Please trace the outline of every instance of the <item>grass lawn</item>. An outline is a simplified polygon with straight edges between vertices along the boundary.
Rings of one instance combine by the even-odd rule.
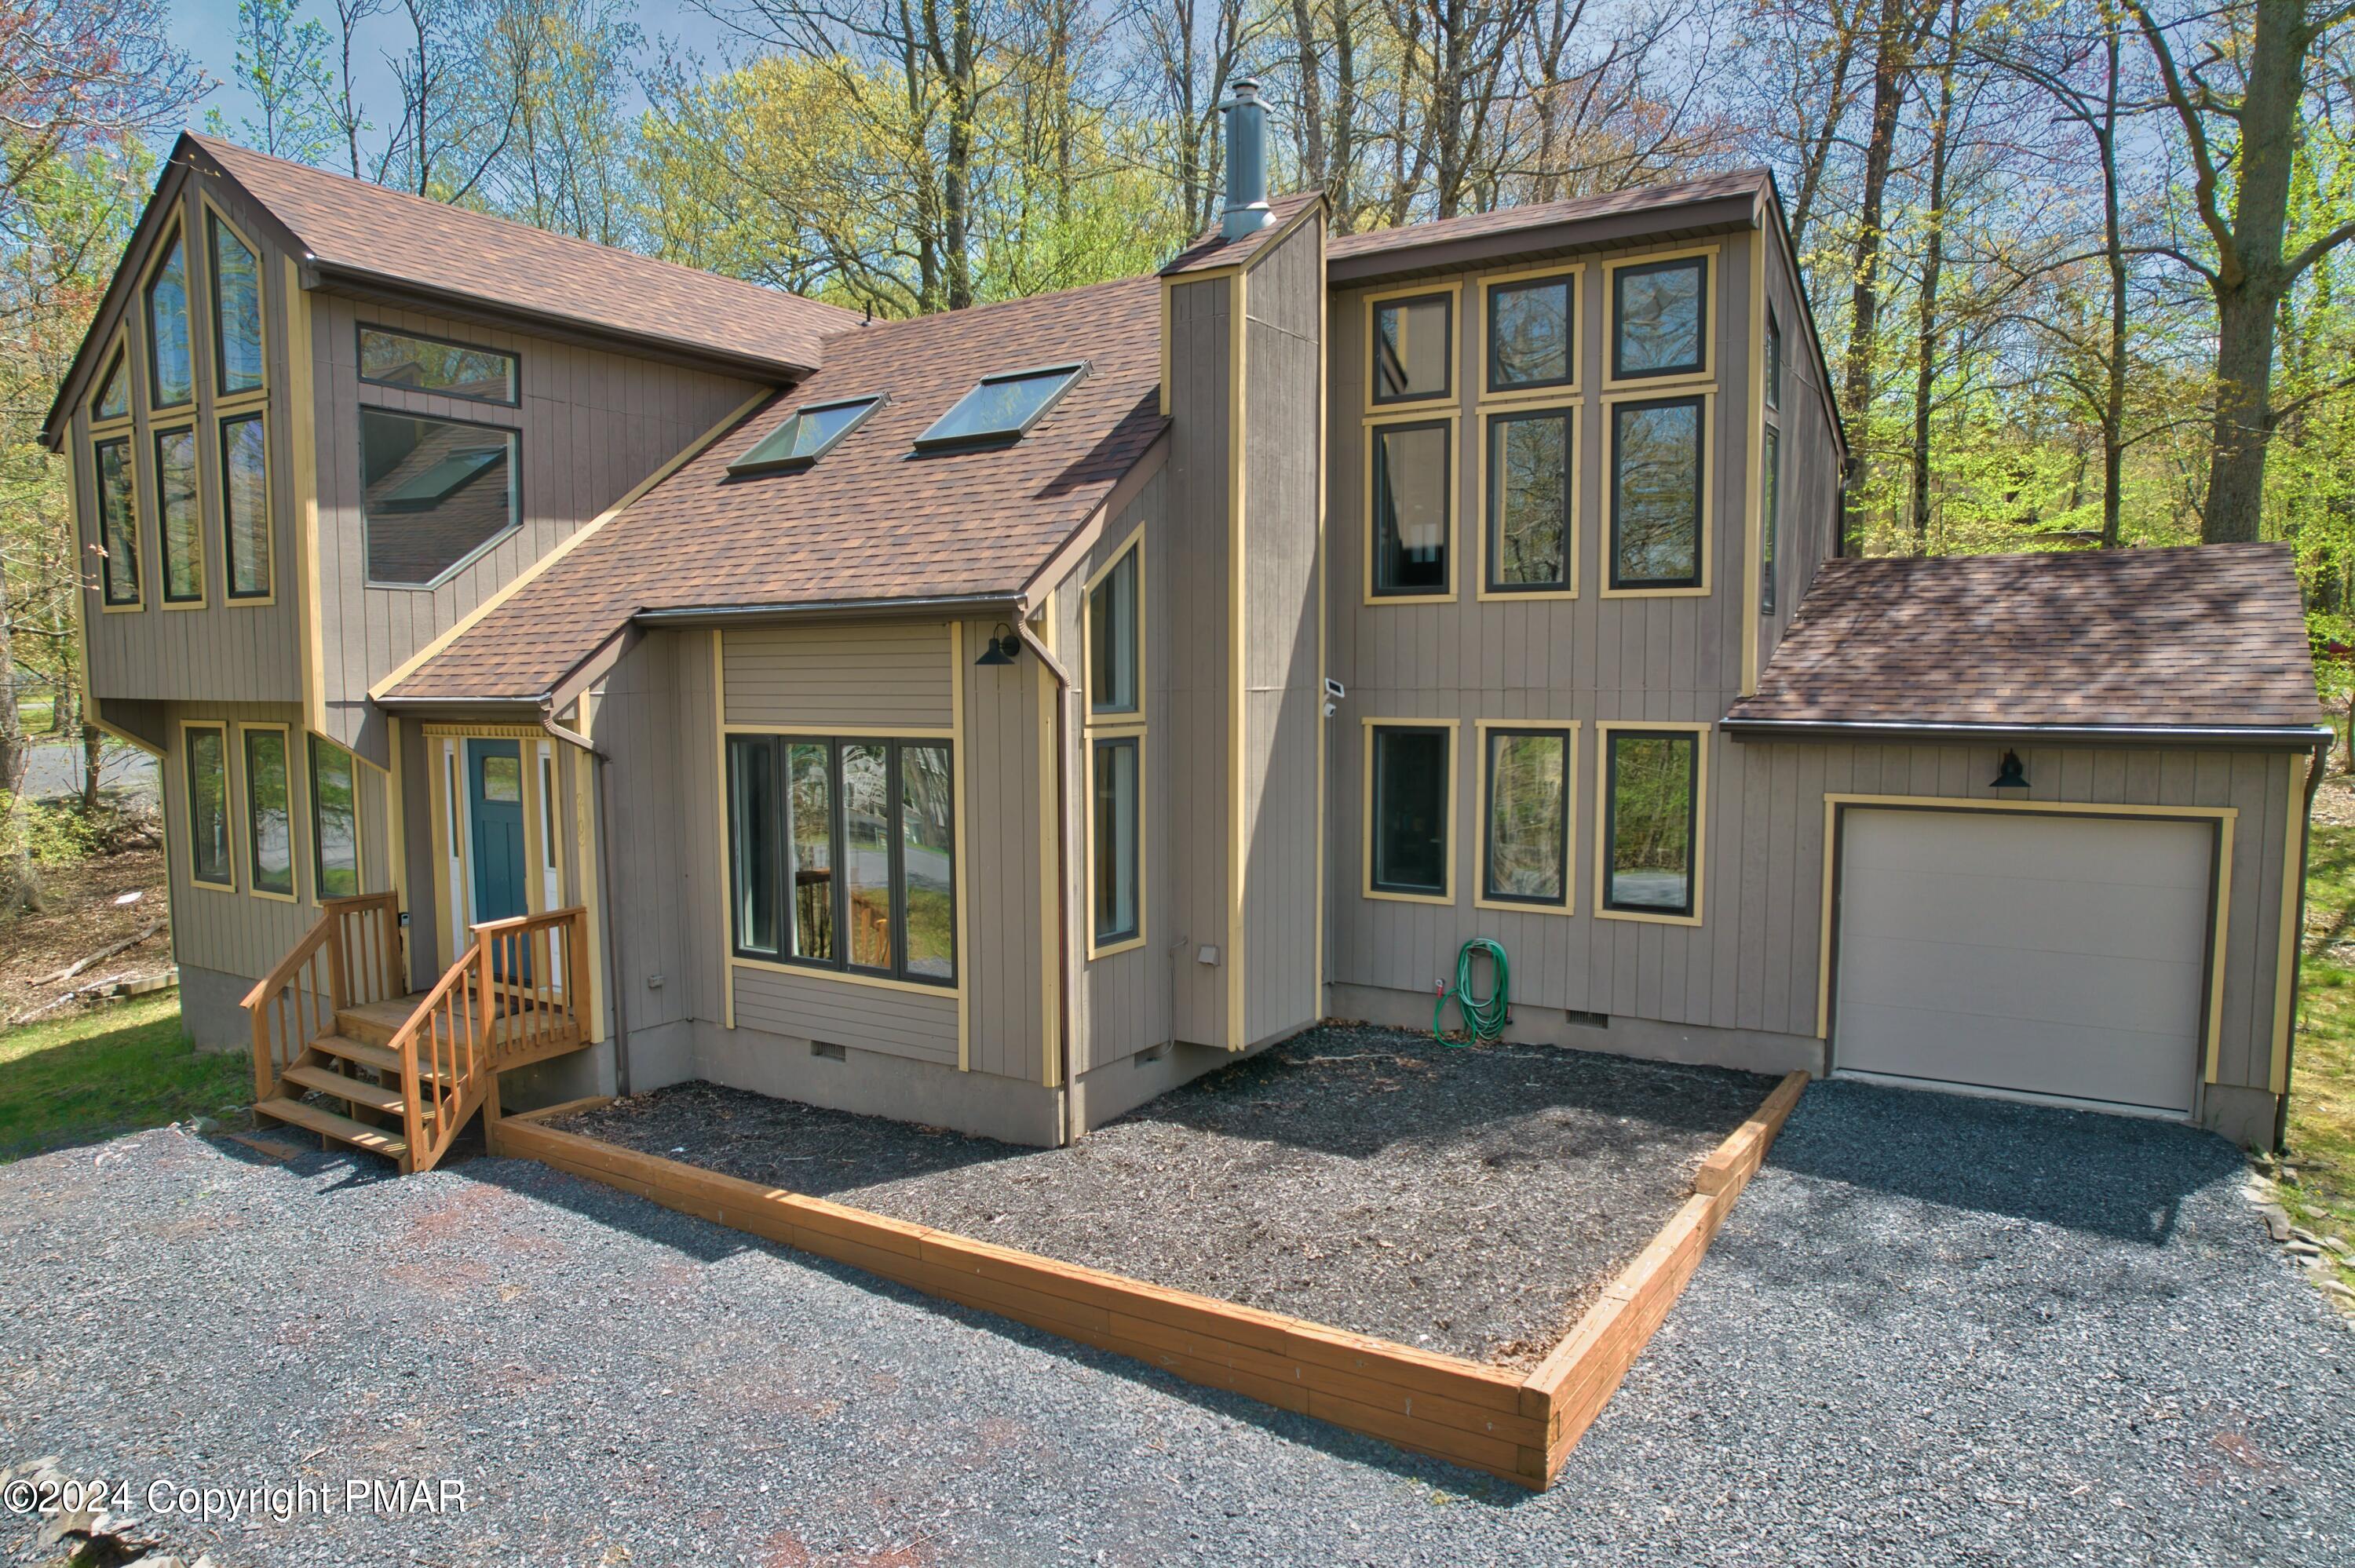
[[[38,695],[29,695],[19,698],[20,722],[24,730],[30,736],[45,735],[50,728],[54,718],[54,695],[46,693]]]
[[[182,1031],[176,995],[165,992],[47,1023],[0,1033],[0,1162],[110,1138],[120,1133],[240,1108],[251,1099],[251,1071],[248,1057],[235,1053],[197,1053]]]
[[[2300,1017],[2285,1164],[2298,1179],[2281,1187],[2283,1204],[2296,1221],[2319,1234],[2355,1238],[2355,824],[2326,822],[2318,811],[2309,859],[2305,952],[2302,960]],[[2355,1287],[2355,1269],[2341,1268],[2341,1277]]]

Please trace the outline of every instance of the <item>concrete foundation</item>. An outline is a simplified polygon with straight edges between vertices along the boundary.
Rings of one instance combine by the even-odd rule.
[[[1561,1009],[1515,1003],[1502,1038],[1512,1043],[1552,1045],[1652,1060],[1719,1066],[1777,1075],[1798,1069],[1820,1076],[1825,1069],[1822,1043],[1814,1037],[1674,1024],[1614,1015],[1604,1022],[1576,1022]],[[1426,993],[1338,984],[1328,988],[1330,1015],[1426,1033],[1432,1024],[1432,998]],[[1455,1022],[1452,1006],[1444,1022]]]

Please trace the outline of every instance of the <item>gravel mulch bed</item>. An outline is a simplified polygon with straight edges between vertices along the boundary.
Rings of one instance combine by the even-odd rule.
[[[550,1125],[691,1164],[1046,1255],[1431,1350],[1518,1367],[1540,1360],[1689,1193],[1692,1170],[1760,1105],[1774,1078],[1528,1045],[1451,1048],[1412,1033],[1330,1024],[1165,1095],[1064,1150],[1035,1150],[690,1082],[559,1119]]]
[[[212,1552],[226,1568],[445,1565],[1125,1564],[1773,1564],[1779,1568],[2041,1563],[2342,1568],[2355,1558],[2355,1340],[2266,1240],[2234,1150],[2185,1128],[1835,1083],[1812,1086],[1677,1305],[1550,1491],[1539,1495],[887,1284],[527,1161],[482,1159],[399,1180],[365,1157],[309,1151],[282,1165],[226,1141],[161,1129],[0,1168],[0,1469],[54,1454],[70,1473],[127,1478],[170,1552]],[[464,1481],[463,1513],[350,1511],[200,1520],[146,1508],[148,1484],[325,1486],[404,1477]],[[0,1561],[48,1563],[30,1521],[0,1511]]]

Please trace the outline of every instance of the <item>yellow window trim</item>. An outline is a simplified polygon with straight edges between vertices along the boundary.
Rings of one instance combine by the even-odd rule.
[[[375,768],[377,765],[335,737],[306,729],[302,758],[307,807],[304,817],[310,828],[313,848],[312,869],[314,885],[318,880],[316,813],[317,799],[314,757],[318,747],[324,744],[344,753],[353,763],[353,792],[352,806],[356,877],[360,893],[369,892],[369,867],[365,824],[366,808],[360,768]],[[400,832],[397,818],[390,825],[393,853],[398,863]],[[387,774],[392,800],[398,801],[398,778],[389,769],[377,769]],[[315,885],[313,891],[323,903],[326,895]],[[397,746],[397,734],[391,743]]]
[[[1474,582],[1476,600],[1495,602],[1538,602],[1575,599],[1579,597],[1581,545],[1582,536],[1581,498],[1584,471],[1582,456],[1585,430],[1584,398],[1569,396],[1548,398],[1518,398],[1510,402],[1486,402],[1478,410],[1477,450],[1474,459],[1475,530],[1476,538]],[[1570,457],[1569,509],[1564,543],[1566,587],[1560,588],[1497,589],[1490,585],[1488,551],[1493,535],[1488,513],[1492,423],[1498,418],[1514,419],[1557,411],[1568,415]]]
[[[1146,723],[1149,696],[1146,676],[1148,639],[1146,593],[1147,563],[1142,547],[1146,524],[1140,522],[1110,554],[1103,566],[1085,578],[1081,587],[1079,608],[1081,626],[1082,663],[1078,673],[1086,705],[1084,723],[1088,726],[1141,726]],[[1092,671],[1095,631],[1092,618],[1092,591],[1132,553],[1136,557],[1135,650],[1136,705],[1132,709],[1098,713],[1092,706],[1093,693],[1087,689],[1087,681]]]
[[[1462,575],[1459,567],[1462,465],[1460,409],[1444,404],[1421,412],[1369,417],[1362,424],[1360,536],[1363,604],[1369,606],[1454,604],[1461,598]],[[1447,516],[1446,555],[1450,587],[1444,592],[1427,594],[1377,594],[1375,587],[1375,460],[1377,429],[1391,427],[1441,423],[1446,424],[1452,471],[1446,489]]]
[[[1749,418],[1744,513],[1742,641],[1740,692],[1747,697],[1757,691],[1763,613],[1760,604],[1764,584],[1764,424],[1774,421],[1779,433],[1779,420],[1764,408],[1765,291],[1764,246],[1754,235],[1745,246],[1750,279],[1750,320],[1746,348],[1750,372],[1746,377],[1748,408],[1756,417]]]
[[[118,323],[107,350],[100,362],[101,368],[90,391],[86,408],[87,434],[96,437],[133,428],[140,400],[138,390],[138,370],[130,345],[126,314],[125,323]],[[98,401],[104,392],[108,371],[119,361],[124,373],[126,411],[120,416],[103,417],[98,413]]]
[[[1567,916],[1577,913],[1575,896],[1579,821],[1576,783],[1579,768],[1579,734],[1583,721],[1540,718],[1482,718],[1476,721],[1475,796],[1471,821],[1475,906],[1496,911]],[[1489,824],[1491,732],[1517,733],[1540,732],[1561,734],[1564,740],[1564,821],[1563,897],[1554,904],[1490,897],[1487,888],[1487,835]]]
[[[1146,829],[1149,787],[1146,755],[1150,744],[1146,727],[1140,723],[1090,726],[1086,736],[1088,758],[1083,789],[1083,829],[1087,863],[1086,959],[1091,962],[1140,948],[1147,945],[1149,913]],[[1096,865],[1094,753],[1097,741],[1128,739],[1137,742],[1137,790],[1135,806],[1137,834],[1137,932],[1132,937],[1099,946],[1094,932],[1094,895]]]
[[[182,718],[176,722],[180,743],[177,759],[183,811],[186,814],[188,882],[194,889],[232,895],[239,890],[239,850],[233,766],[229,755],[235,742],[235,725],[227,719]],[[193,848],[193,799],[188,779],[188,733],[193,729],[214,730],[222,734],[222,796],[229,842],[229,879],[226,883],[205,880],[196,875]],[[166,846],[179,837],[166,822]]]
[[[153,246],[133,301],[144,353],[141,386],[150,419],[159,416],[178,418],[185,409],[192,418],[199,410],[205,387],[204,368],[208,366],[209,355],[198,355],[200,284],[197,263],[186,239],[190,229],[184,212],[176,212]],[[160,407],[156,405],[151,308],[151,289],[176,242],[182,247],[184,274],[186,281],[185,305],[188,326],[191,391],[186,400]],[[134,412],[142,400],[133,397]]]
[[[1456,903],[1457,835],[1455,826],[1461,784],[1458,738],[1461,722],[1457,719],[1407,716],[1367,716],[1361,719],[1360,774],[1361,778],[1360,894],[1369,900],[1453,906]],[[1375,824],[1372,814],[1375,731],[1384,728],[1445,729],[1448,744],[1445,773],[1448,793],[1447,809],[1450,820],[1441,832],[1446,861],[1444,891],[1438,895],[1377,890],[1372,876]]]
[[[1713,382],[1717,376],[1716,339],[1722,327],[1722,246],[1716,243],[1617,256],[1604,261],[1599,315],[1603,326],[1600,343],[1602,385],[1605,391],[1692,386]],[[1708,258],[1703,293],[1705,318],[1702,337],[1702,365],[1698,370],[1669,376],[1619,377],[1612,374],[1614,361],[1616,276],[1620,270],[1697,257]]]
[[[266,401],[270,387],[271,343],[268,323],[269,282],[266,252],[207,189],[198,188],[200,213],[206,217],[203,269],[206,317],[211,327],[205,339],[211,373],[209,386],[213,411],[217,414],[241,410],[245,406]],[[231,393],[220,390],[220,367],[217,358],[219,330],[218,302],[210,224],[216,218],[253,255],[259,309],[257,322],[261,377],[261,386]]]
[[[1714,562],[1713,532],[1716,524],[1714,498],[1715,463],[1711,449],[1718,437],[1716,390],[1696,383],[1669,387],[1607,393],[1601,398],[1603,412],[1599,439],[1601,475],[1599,534],[1604,556],[1600,567],[1599,597],[1605,599],[1645,599],[1706,598],[1712,592]],[[1614,408],[1619,404],[1685,399],[1698,396],[1702,404],[1699,450],[1701,507],[1698,526],[1699,583],[1691,587],[1616,588],[1611,585],[1614,527]]]
[[[1597,721],[1593,906],[1596,918],[1693,927],[1704,924],[1704,851],[1710,826],[1709,784],[1714,725],[1703,721]],[[1692,843],[1690,847],[1691,914],[1677,915],[1614,909],[1608,906],[1606,895],[1611,857],[1609,832],[1609,770],[1612,736],[1619,733],[1689,733],[1698,736]]]
[[[1455,410],[1463,400],[1462,376],[1463,280],[1454,278],[1430,280],[1364,293],[1360,303],[1363,343],[1360,359],[1360,406],[1368,418],[1394,419],[1423,410]],[[1449,369],[1450,390],[1444,396],[1376,403],[1375,397],[1375,320],[1378,305],[1393,301],[1445,295],[1449,302],[1448,341],[1444,357]]]
[[[1549,264],[1479,273],[1473,281],[1478,308],[1476,400],[1480,407],[1517,405],[1527,401],[1547,404],[1580,398],[1583,389],[1582,362],[1589,334],[1583,321],[1586,313],[1586,263]],[[1571,379],[1567,383],[1493,392],[1490,388],[1492,335],[1490,329],[1491,291],[1497,286],[1531,283],[1566,278],[1572,284]]]
[[[240,721],[236,724],[239,768],[245,786],[240,792],[247,807],[236,819],[250,839],[251,812],[250,779],[245,775],[246,736],[252,731],[275,731],[286,747],[288,839],[293,891],[282,894],[262,889],[252,883],[250,858],[254,848],[250,842],[245,844],[248,896],[294,905],[302,902],[305,842],[300,829],[302,818],[307,814],[307,787],[298,795],[295,779],[307,774],[299,763],[292,741],[294,726],[284,721]]]
[[[147,440],[151,459],[158,471],[154,497],[159,609],[169,611],[202,610],[209,607],[209,552],[207,547],[208,525],[206,464],[198,425],[194,419],[176,416],[151,426]],[[161,454],[156,450],[165,437],[184,434],[189,438],[195,460],[194,500],[197,511],[195,542],[198,593],[196,599],[175,600],[164,590],[169,579],[169,563],[166,558]]]
[[[265,399],[256,399],[249,406],[220,409],[212,422],[213,444],[211,458],[218,494],[222,545],[223,607],[229,609],[265,608],[278,603],[276,589],[279,575],[278,531],[270,454],[272,439],[271,421]],[[229,592],[229,515],[227,499],[228,476],[222,440],[226,425],[250,417],[261,421],[264,463],[262,492],[263,534],[268,557],[267,593],[240,597]]]
[[[2203,1085],[2218,1082],[2226,950],[2237,808],[2086,802],[2063,800],[2014,800],[1981,798],[1827,792],[1823,797],[1825,811],[1819,906],[1817,1038],[1829,1039],[1834,923],[1834,895],[1841,812],[1847,807],[1990,811],[2020,815],[2054,814],[2128,819],[2141,818],[2213,822],[2217,838],[2206,982],[2208,996],[2202,1072]],[[2303,818],[2296,768],[2290,768],[2295,818]],[[2295,881],[2295,854],[2284,877]]]
[[[124,443],[130,483],[129,521],[134,556],[133,582],[137,596],[128,602],[113,603],[107,599],[105,556],[97,558],[90,583],[103,614],[140,614],[147,609],[146,578],[149,556],[142,518],[144,491],[141,477],[144,467],[137,429],[132,422],[122,422],[87,439],[82,444],[91,459],[93,533],[92,541],[101,553],[106,549],[106,510],[97,448],[116,440]]]

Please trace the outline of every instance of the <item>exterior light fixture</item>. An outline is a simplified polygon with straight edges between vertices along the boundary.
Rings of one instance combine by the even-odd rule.
[[[975,662],[977,667],[994,667],[1009,666],[1017,664],[1021,649],[1020,640],[1005,621],[997,624],[992,636],[986,640],[985,650]]]
[[[2024,773],[2024,767],[2016,751],[2007,749],[2001,759],[1998,775],[1990,787],[1997,789],[2027,790],[2030,787]]]

